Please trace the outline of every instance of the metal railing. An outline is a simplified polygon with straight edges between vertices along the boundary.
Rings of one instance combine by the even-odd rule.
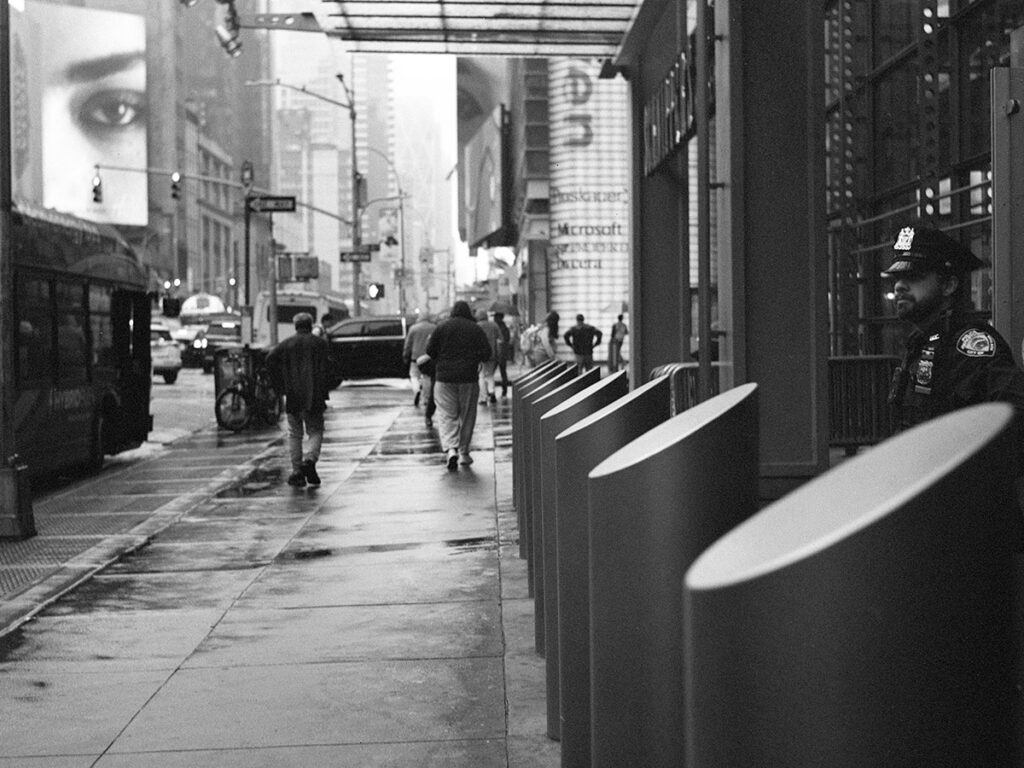
[[[887,397],[894,370],[899,365],[899,358],[892,356],[845,356],[828,358],[829,414],[829,446],[845,448],[848,454],[855,453],[858,447],[875,444],[891,436],[896,430],[894,410],[887,403]]]
[[[896,429],[894,411],[887,403],[887,396],[893,373],[900,361],[896,356],[875,355],[831,357],[828,361],[829,446],[845,448],[848,454],[856,453],[857,448],[878,443],[894,434]],[[672,415],[678,414],[698,404],[697,387],[698,365],[695,361],[664,364],[651,370],[649,381],[667,374],[670,382]],[[718,375],[713,378],[713,395],[718,394]]]

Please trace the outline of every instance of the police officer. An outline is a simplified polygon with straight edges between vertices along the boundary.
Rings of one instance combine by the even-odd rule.
[[[986,322],[971,318],[970,272],[984,265],[970,250],[940,231],[923,227],[905,227],[900,231],[893,247],[893,262],[881,275],[893,278],[897,316],[913,325],[913,329],[906,341],[906,355],[895,373],[888,400],[895,408],[901,428],[907,428],[962,407],[989,401],[1005,401],[1015,407],[1020,425],[1024,413],[1024,375],[1013,359],[1010,347],[1000,334]]]

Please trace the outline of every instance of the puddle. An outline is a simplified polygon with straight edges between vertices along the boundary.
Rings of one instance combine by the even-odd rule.
[[[216,494],[216,498],[236,498],[250,496],[263,492],[282,484],[284,480],[282,467],[270,467],[258,466],[231,485],[223,489]]]
[[[444,546],[450,548],[464,551],[496,547],[496,542],[494,537],[474,537],[470,538],[447,540],[443,542]]]

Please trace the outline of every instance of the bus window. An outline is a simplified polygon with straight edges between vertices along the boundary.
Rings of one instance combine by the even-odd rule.
[[[19,277],[18,282],[17,302],[18,314],[18,380],[23,389],[31,383],[46,385],[52,380],[52,328],[50,316],[50,298],[49,283],[42,279]]]
[[[116,365],[116,357],[113,350],[113,344],[111,314],[111,289],[105,286],[91,285],[89,292],[89,312],[93,358],[93,365],[107,367]]]
[[[58,349],[58,386],[81,383],[87,380],[86,362],[88,358],[88,347],[86,335],[86,321],[84,303],[84,287],[80,284],[57,282],[55,295]]]

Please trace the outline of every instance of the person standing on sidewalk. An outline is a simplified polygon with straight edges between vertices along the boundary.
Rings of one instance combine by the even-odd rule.
[[[623,314],[617,315],[617,322],[613,324],[610,335],[609,350],[609,369],[610,373],[616,372],[620,369],[622,362],[621,351],[625,337],[628,333],[628,328],[623,320]]]
[[[429,388],[431,384],[430,378],[423,375],[416,361],[425,353],[427,341],[436,326],[430,320],[429,316],[420,316],[416,323],[410,327],[404,344],[403,359],[408,368],[411,385],[414,392],[414,406],[418,407],[421,401],[421,393],[425,403],[430,401],[431,395]]]
[[[572,326],[564,335],[564,339],[573,351],[578,368],[581,373],[594,367],[593,350],[595,346],[601,344],[602,332],[598,329],[584,322],[583,314],[577,314],[576,319],[576,325]]]
[[[323,439],[326,402],[329,396],[328,379],[328,361],[329,343],[323,338],[312,333],[314,321],[312,315],[302,312],[294,317],[295,334],[273,347],[267,355],[267,366],[275,387],[284,394],[288,433],[288,442],[292,472],[286,481],[293,487],[318,486],[322,483],[316,471]],[[303,432],[309,439],[304,451]]]
[[[480,364],[491,358],[492,349],[484,332],[474,320],[468,303],[462,300],[455,302],[449,319],[439,324],[428,340],[426,353],[435,363],[434,395],[439,419],[439,429],[442,446],[446,453],[446,466],[451,471],[455,471],[458,463],[467,464],[473,463],[469,450],[475,425],[479,392],[478,375]]]
[[[984,264],[971,251],[939,230],[916,226],[902,228],[893,247],[893,262],[881,275],[892,279],[897,317],[909,324],[911,331],[906,340],[906,353],[893,378],[888,401],[896,410],[900,427],[905,429],[957,409],[982,402],[1001,401],[1011,404],[1016,409],[1018,425],[1024,420],[1024,374],[1014,361],[1009,344],[988,322],[972,316],[974,308],[970,292],[970,273]]]
[[[494,376],[498,362],[498,345],[501,335],[497,324],[489,319],[485,311],[480,310],[477,315],[477,321],[479,326],[484,332],[492,351],[491,358],[481,364],[479,374],[480,398],[480,404],[496,403]]]

